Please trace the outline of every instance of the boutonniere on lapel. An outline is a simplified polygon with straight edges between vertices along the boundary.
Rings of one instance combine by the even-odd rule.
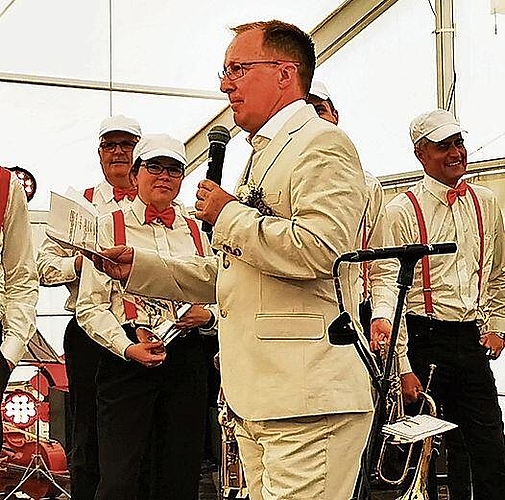
[[[271,216],[275,215],[274,210],[265,203],[264,198],[264,192],[262,187],[257,186],[250,181],[249,182],[238,187],[236,194],[238,200],[242,203],[252,208],[256,208],[262,215]]]

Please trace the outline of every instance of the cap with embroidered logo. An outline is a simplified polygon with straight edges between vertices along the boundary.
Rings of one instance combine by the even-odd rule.
[[[433,142],[439,142],[455,134],[465,132],[461,127],[459,122],[452,113],[442,109],[437,109],[432,111],[423,113],[412,120],[410,127],[410,136],[414,145],[424,137]]]

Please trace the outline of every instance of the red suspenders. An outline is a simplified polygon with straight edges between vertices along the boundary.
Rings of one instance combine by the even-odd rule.
[[[114,240],[114,245],[126,245],[126,239],[125,226],[124,215],[121,210],[117,210],[112,213],[113,220]],[[123,303],[126,320],[130,321],[135,319],[138,317],[136,305],[133,303],[124,299],[123,298]]]
[[[10,184],[10,180],[11,172],[3,167],[0,167],[0,227],[3,227],[4,218],[7,205],[9,197]]]
[[[86,199],[92,204],[94,192],[94,188],[86,188],[83,194]]]
[[[195,220],[184,217],[185,220],[188,226],[195,246],[197,250],[198,255],[203,257],[204,255],[203,247],[200,232],[198,226]]]
[[[423,290],[425,305],[425,311],[428,316],[433,316],[433,307],[431,289],[429,259],[427,255],[422,257],[422,268]],[[407,191],[406,194],[412,203],[413,204],[418,224],[420,236],[420,244],[427,244],[427,232],[424,217],[417,199],[411,191]]]
[[[478,272],[478,288],[479,292],[478,297],[478,305],[480,305],[480,300],[481,292],[484,256],[484,231],[483,226],[482,213],[480,205],[477,197],[472,187],[468,186],[468,191],[472,198],[475,208],[480,241],[479,267]]]
[[[483,265],[484,257],[484,233],[481,207],[477,197],[472,187],[468,184],[468,191],[472,199],[475,208],[480,242],[479,247],[478,288],[478,304],[480,301],[481,290],[482,284]],[[422,258],[421,263],[422,267],[423,291],[425,304],[425,312],[427,316],[433,316],[433,303],[432,299],[429,260],[427,255]],[[418,201],[413,192],[409,190],[405,193],[413,205],[418,224],[421,244],[428,244],[428,239],[425,221]]]
[[[114,242],[115,245],[126,245],[126,236],[124,214],[120,209],[112,213],[113,220]],[[190,231],[196,249],[199,256],[204,256],[203,245],[198,227],[195,220],[184,217]],[[135,304],[129,301],[123,300],[124,309],[126,318],[129,321],[137,318],[137,309]]]

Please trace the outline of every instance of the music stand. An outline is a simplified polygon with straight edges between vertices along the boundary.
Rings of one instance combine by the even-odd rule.
[[[54,379],[50,371],[46,369],[46,364],[62,364],[62,360],[37,329],[36,332],[28,344],[27,351],[21,362],[26,365],[36,366],[38,368],[36,378],[36,385],[35,389],[40,393],[40,378],[42,371],[48,382],[54,384]],[[13,498],[16,492],[22,491],[23,485],[31,478],[35,475],[42,476],[56,489],[67,497],[71,498],[70,493],[57,483],[40,452],[40,418],[37,418],[35,423],[36,429],[35,451],[24,473],[18,483],[3,500],[7,500]]]
[[[420,258],[431,253],[454,253],[457,247],[454,243],[439,245],[439,249],[433,250],[433,246],[427,245],[407,245],[403,247],[404,251],[397,256],[400,263],[400,267],[397,280],[398,293],[388,352],[386,362],[382,373],[378,370],[373,357],[353,327],[349,313],[345,311],[339,279],[339,263],[346,261],[347,254],[336,260],[333,267],[333,275],[338,306],[341,314],[331,324],[328,329],[330,343],[337,345],[354,345],[372,380],[373,385],[377,390],[377,397],[374,416],[366,445],[361,458],[359,473],[351,500],[369,500],[371,496],[371,490],[369,482],[371,464],[376,450],[386,408],[386,401],[391,385],[391,373],[400,326],[401,318],[407,294],[413,283],[415,266]],[[373,260],[373,249],[369,249],[370,259],[360,259],[363,260]],[[350,262],[359,262],[358,259],[351,258]]]

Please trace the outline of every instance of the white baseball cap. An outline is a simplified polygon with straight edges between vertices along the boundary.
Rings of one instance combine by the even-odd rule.
[[[442,109],[437,109],[432,111],[423,113],[412,120],[410,127],[410,136],[414,145],[424,137],[433,142],[439,142],[455,134],[465,132],[461,127],[459,122],[452,113]]]
[[[141,137],[142,133],[141,128],[139,124],[135,119],[127,117],[123,115],[115,115],[104,119],[101,123],[99,131],[99,136],[100,138],[104,135],[109,132],[117,131],[121,131],[129,133],[135,136]]]
[[[312,84],[308,94],[310,94],[320,98],[321,99],[326,100],[330,99],[330,95],[328,90],[324,84],[320,81],[312,81]]]
[[[178,140],[167,134],[148,134],[141,137],[141,138],[133,150],[133,163],[139,158],[142,160],[148,160],[160,156],[172,158],[180,162],[186,167],[187,162],[184,144]]]

